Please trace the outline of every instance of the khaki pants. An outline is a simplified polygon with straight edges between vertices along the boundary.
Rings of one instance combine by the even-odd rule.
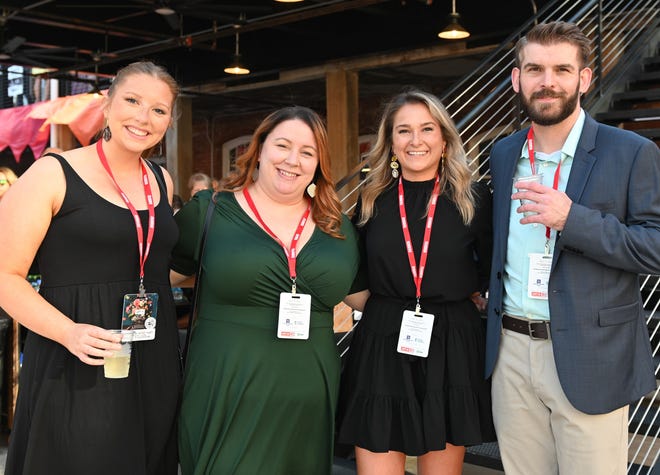
[[[533,340],[528,336],[503,329],[498,358],[493,377],[492,386],[493,415],[503,464],[506,475],[621,475],[626,474],[628,406],[600,415],[589,415],[576,410],[567,399],[559,383],[553,353],[551,340]]]

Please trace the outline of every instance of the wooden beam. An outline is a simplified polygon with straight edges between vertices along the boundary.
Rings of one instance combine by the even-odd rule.
[[[355,72],[338,69],[326,73],[326,98],[327,120],[330,154],[332,166],[332,173],[335,180],[345,176],[348,172],[359,160],[358,137],[358,74]]]
[[[193,172],[193,153],[192,138],[193,134],[192,119],[192,99],[189,97],[184,97],[180,96],[177,101],[174,117],[174,121],[165,138],[166,146],[166,158],[167,168],[174,182],[174,193],[178,194],[185,200],[189,199],[187,182],[190,176]]]
[[[184,47],[200,46],[207,42],[220,38],[233,36],[237,33],[242,34],[248,32],[274,28],[278,26],[333,14],[340,12],[372,6],[387,0],[328,0],[321,3],[313,3],[287,11],[250,19],[243,24],[235,23],[212,28],[199,32],[161,37],[150,43],[105,53],[100,61],[95,61],[59,68],[53,73],[43,73],[50,76],[59,75],[71,71],[81,71],[90,70],[100,65],[110,64],[151,55],[161,52]],[[62,28],[71,28],[69,21],[60,16],[48,15],[38,12],[33,12],[23,8],[15,7],[11,10],[20,12],[12,17],[12,21],[36,22]],[[111,31],[113,35],[131,37],[137,30],[112,28],[104,24],[102,31],[107,36]],[[85,22],[77,21],[73,27],[78,30],[100,33],[98,22]]]
[[[78,147],[77,141],[74,135],[68,125],[62,124],[51,124],[51,146],[60,148],[65,151],[73,149]]]

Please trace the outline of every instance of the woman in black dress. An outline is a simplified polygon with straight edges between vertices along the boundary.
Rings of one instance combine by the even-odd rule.
[[[16,413],[12,429],[5,473],[10,475],[87,474],[173,475],[177,474],[176,415],[180,375],[177,343],[176,314],[169,281],[169,256],[178,236],[170,205],[173,188],[170,176],[160,167],[151,168],[140,156],[160,142],[169,126],[178,89],[174,79],[162,68],[146,61],[128,65],[118,73],[108,93],[104,111],[106,125],[102,139],[95,144],[39,159],[20,177],[0,203],[0,247],[5,252],[0,264],[0,305],[29,331],[25,343]],[[118,337],[107,330],[120,328],[125,295],[137,294],[143,286],[146,293],[159,295],[153,338],[134,342],[128,377],[121,379],[104,378],[103,359],[119,348]],[[36,254],[42,276],[39,295],[24,278]]]
[[[349,296],[345,302],[363,312],[349,351],[341,384],[339,442],[355,446],[359,475],[404,474],[405,455],[417,456],[420,474],[461,474],[465,446],[494,440],[490,403],[490,386],[484,379],[484,328],[479,314],[486,304],[481,296],[488,281],[492,245],[490,192],[486,186],[473,181],[458,132],[440,101],[433,95],[415,90],[396,95],[387,106],[380,123],[377,141],[368,158],[371,168],[354,216],[360,235],[369,280],[368,289]]]

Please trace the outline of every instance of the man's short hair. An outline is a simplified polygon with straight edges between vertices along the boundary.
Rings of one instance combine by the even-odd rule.
[[[524,36],[518,41],[515,47],[515,56],[516,68],[521,66],[521,56],[523,48],[530,43],[535,43],[543,45],[550,45],[560,43],[568,43],[577,47],[579,52],[578,59],[580,62],[580,69],[587,67],[591,53],[591,42],[578,26],[572,23],[560,21],[552,21],[554,22],[542,23],[536,25]]]
[[[200,172],[201,173],[195,173],[190,176],[188,183],[188,189],[192,189],[196,183],[203,183],[205,189],[212,189],[212,182],[209,176],[205,174]]]

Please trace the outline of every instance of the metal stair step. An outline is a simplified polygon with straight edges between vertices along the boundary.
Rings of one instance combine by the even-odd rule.
[[[656,441],[652,434],[649,436],[637,435],[630,440],[629,445],[629,462],[631,462],[633,467],[636,467],[639,471],[630,471],[627,473],[649,473],[647,472],[642,472],[641,470],[652,468],[657,450],[654,446]],[[652,473],[657,473],[654,469]]]
[[[497,442],[492,442],[474,446],[466,447],[465,459],[466,463],[470,463],[484,467],[486,467],[497,470],[503,470],[499,449]]]
[[[615,94],[611,97],[613,102],[624,101],[651,101],[660,100],[660,88],[653,88],[655,89],[639,90],[629,91]]]
[[[660,56],[655,56],[651,57],[648,57],[643,60],[643,64],[645,67],[648,66],[654,67],[655,66],[660,66]]]
[[[623,121],[641,119],[649,120],[655,118],[660,119],[660,109],[652,108],[654,109],[634,109],[612,110],[608,112],[597,114],[597,120],[606,122],[609,121]]]
[[[660,71],[651,71],[649,72],[644,72],[636,76],[630,83],[641,82],[656,81],[660,80]]]

